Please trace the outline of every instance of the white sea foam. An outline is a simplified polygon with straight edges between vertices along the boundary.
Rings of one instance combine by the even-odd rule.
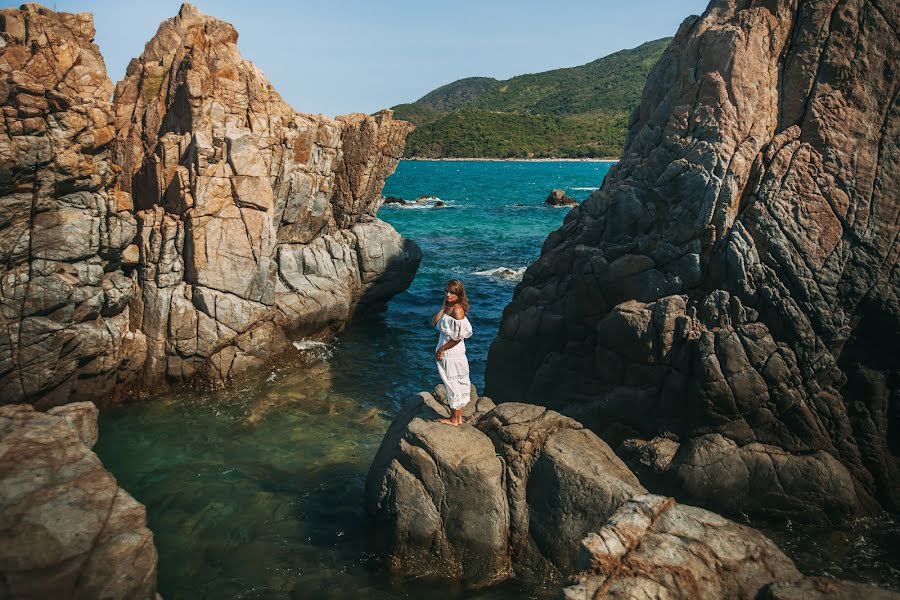
[[[599,187],[573,187],[572,190],[585,191],[591,191],[599,189]]]
[[[496,268],[473,272],[473,275],[487,276],[512,281],[517,281],[521,279],[527,267],[523,267],[516,269],[505,267]]]
[[[332,357],[333,353],[333,349],[331,345],[320,341],[310,340],[301,340],[292,342],[293,346],[300,352],[306,352],[313,356],[317,357],[324,360]]]

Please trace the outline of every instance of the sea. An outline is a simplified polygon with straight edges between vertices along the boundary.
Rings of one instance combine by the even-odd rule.
[[[441,305],[444,285],[451,277],[463,280],[468,291],[474,335],[466,341],[473,383],[482,391],[488,349],[498,330],[502,313],[526,267],[538,258],[545,237],[561,225],[568,208],[552,208],[543,202],[553,188],[563,189],[580,203],[600,186],[612,163],[580,161],[401,161],[382,194],[404,198],[408,204],[385,204],[378,216],[418,243],[424,256],[411,288],[395,297],[383,312],[361,314],[341,333],[329,341],[294,340],[298,359],[217,392],[173,393],[103,411],[100,418],[100,438],[95,450],[122,486],[145,505],[159,555],[158,589],[166,600],[204,598],[290,599],[399,598],[556,599],[563,582],[545,574],[478,591],[431,581],[392,578],[377,556],[369,554],[363,496],[365,476],[389,423],[407,397],[439,383],[432,357],[437,334],[428,324]],[[840,530],[780,529],[772,533],[806,572],[870,581],[900,589],[899,526],[890,519],[849,523]]]

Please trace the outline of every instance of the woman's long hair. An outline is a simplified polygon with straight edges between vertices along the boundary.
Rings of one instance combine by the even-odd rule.
[[[463,282],[457,279],[452,279],[447,282],[445,289],[450,292],[456,295],[458,299],[457,302],[462,308],[466,315],[469,311],[470,305]]]

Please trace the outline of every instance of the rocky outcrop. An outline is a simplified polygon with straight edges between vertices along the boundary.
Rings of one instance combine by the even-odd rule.
[[[564,190],[554,188],[545,200],[545,204],[552,206],[574,206],[578,204],[577,200],[565,194]]]
[[[129,304],[134,294],[136,253],[128,251],[138,231],[129,194],[115,189],[117,169],[111,159],[111,144],[116,134],[109,99],[113,91],[97,46],[92,43],[94,28],[90,15],[56,13],[32,4],[19,9],[0,10],[0,104],[4,113],[0,133],[0,369],[0,403],[30,400],[42,406],[120,394],[140,367],[145,346],[142,334],[131,329]]]
[[[178,16],[165,22],[116,88],[117,161],[123,166],[122,187],[134,195],[140,232],[141,284],[135,319],[148,338],[148,356],[143,373],[145,379],[191,380],[221,383],[289,348],[289,337],[328,333],[342,327],[358,304],[382,304],[411,283],[420,258],[419,249],[376,218],[382,184],[399,160],[409,124],[392,120],[389,111],[372,117],[353,115],[334,119],[297,113],[283,101],[259,70],[239,55],[235,28],[184,4]]]
[[[761,587],[772,582],[795,581],[802,577],[789,558],[782,553],[773,542],[757,531],[730,521],[703,509],[676,503],[673,498],[645,494],[624,503],[598,531],[590,534],[582,541],[581,572],[574,577],[575,582],[564,590],[563,597],[567,600],[592,600],[596,598],[662,598],[690,600],[755,599]]]
[[[3,11],[0,66],[4,115],[0,152],[4,155],[0,213],[2,327],[0,331],[1,402],[29,402],[45,407],[89,397],[112,401],[151,384],[155,390],[183,382],[219,385],[289,349],[291,337],[327,335],[341,328],[359,307],[381,305],[410,284],[422,253],[376,217],[384,181],[397,165],[410,124],[392,120],[389,110],[374,116],[356,114],[333,119],[296,113],[277,94],[259,70],[237,53],[235,28],[185,5],[178,16],[165,22],[113,92],[96,45],[91,16],[56,13],[35,5]]]
[[[761,597],[792,598],[807,591],[811,597],[847,597],[853,593],[869,592],[891,598],[893,593],[860,584],[818,577],[804,578],[789,558],[763,533],[700,508],[678,503],[672,497],[650,495],[604,442],[573,419],[539,406],[511,403],[498,405],[474,392],[465,423],[457,429],[436,421],[449,413],[441,385],[432,393],[411,398],[389,428],[373,463],[366,482],[366,507],[369,514],[374,550],[384,556],[394,575],[461,581],[470,588],[488,585],[519,575],[553,574],[572,578],[562,596],[571,600],[610,598],[756,599]],[[666,456],[665,444],[657,444],[656,458]]]
[[[0,547],[0,598],[84,598],[155,599],[157,555],[152,534],[147,528],[145,508],[119,486],[91,449],[97,439],[97,408],[92,402],[82,402],[54,408],[45,413],[34,411],[30,405],[0,406],[0,534],[4,540]]]
[[[857,0],[746,2],[715,0],[702,16],[687,19],[650,77],[630,128],[622,160],[609,171],[600,190],[568,214],[562,227],[547,238],[540,259],[529,268],[506,311],[488,359],[486,392],[499,400],[541,402],[579,419],[616,447],[627,438],[650,441],[661,435],[678,443],[671,456],[655,463],[656,476],[674,493],[715,510],[823,521],[900,506],[897,415],[900,391],[895,349],[900,341],[900,299],[897,180],[900,175],[897,11],[880,2]]]
[[[573,420],[541,407],[510,403],[495,408],[487,397],[469,403],[468,424],[455,428],[436,422],[439,416],[449,414],[438,389],[437,396],[425,393],[411,399],[390,427],[375,458],[366,482],[366,501],[377,551],[386,556],[392,573],[403,575],[457,578],[474,587],[503,581],[523,567],[571,570],[578,558],[578,540],[615,512],[624,501],[645,491],[627,468],[600,439]]]

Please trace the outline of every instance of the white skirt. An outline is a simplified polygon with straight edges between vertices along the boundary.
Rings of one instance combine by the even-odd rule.
[[[436,362],[440,377],[447,391],[447,396],[450,407],[457,410],[463,408],[470,400],[470,381],[468,361],[464,353],[461,357],[449,357],[444,353],[442,360]]]

